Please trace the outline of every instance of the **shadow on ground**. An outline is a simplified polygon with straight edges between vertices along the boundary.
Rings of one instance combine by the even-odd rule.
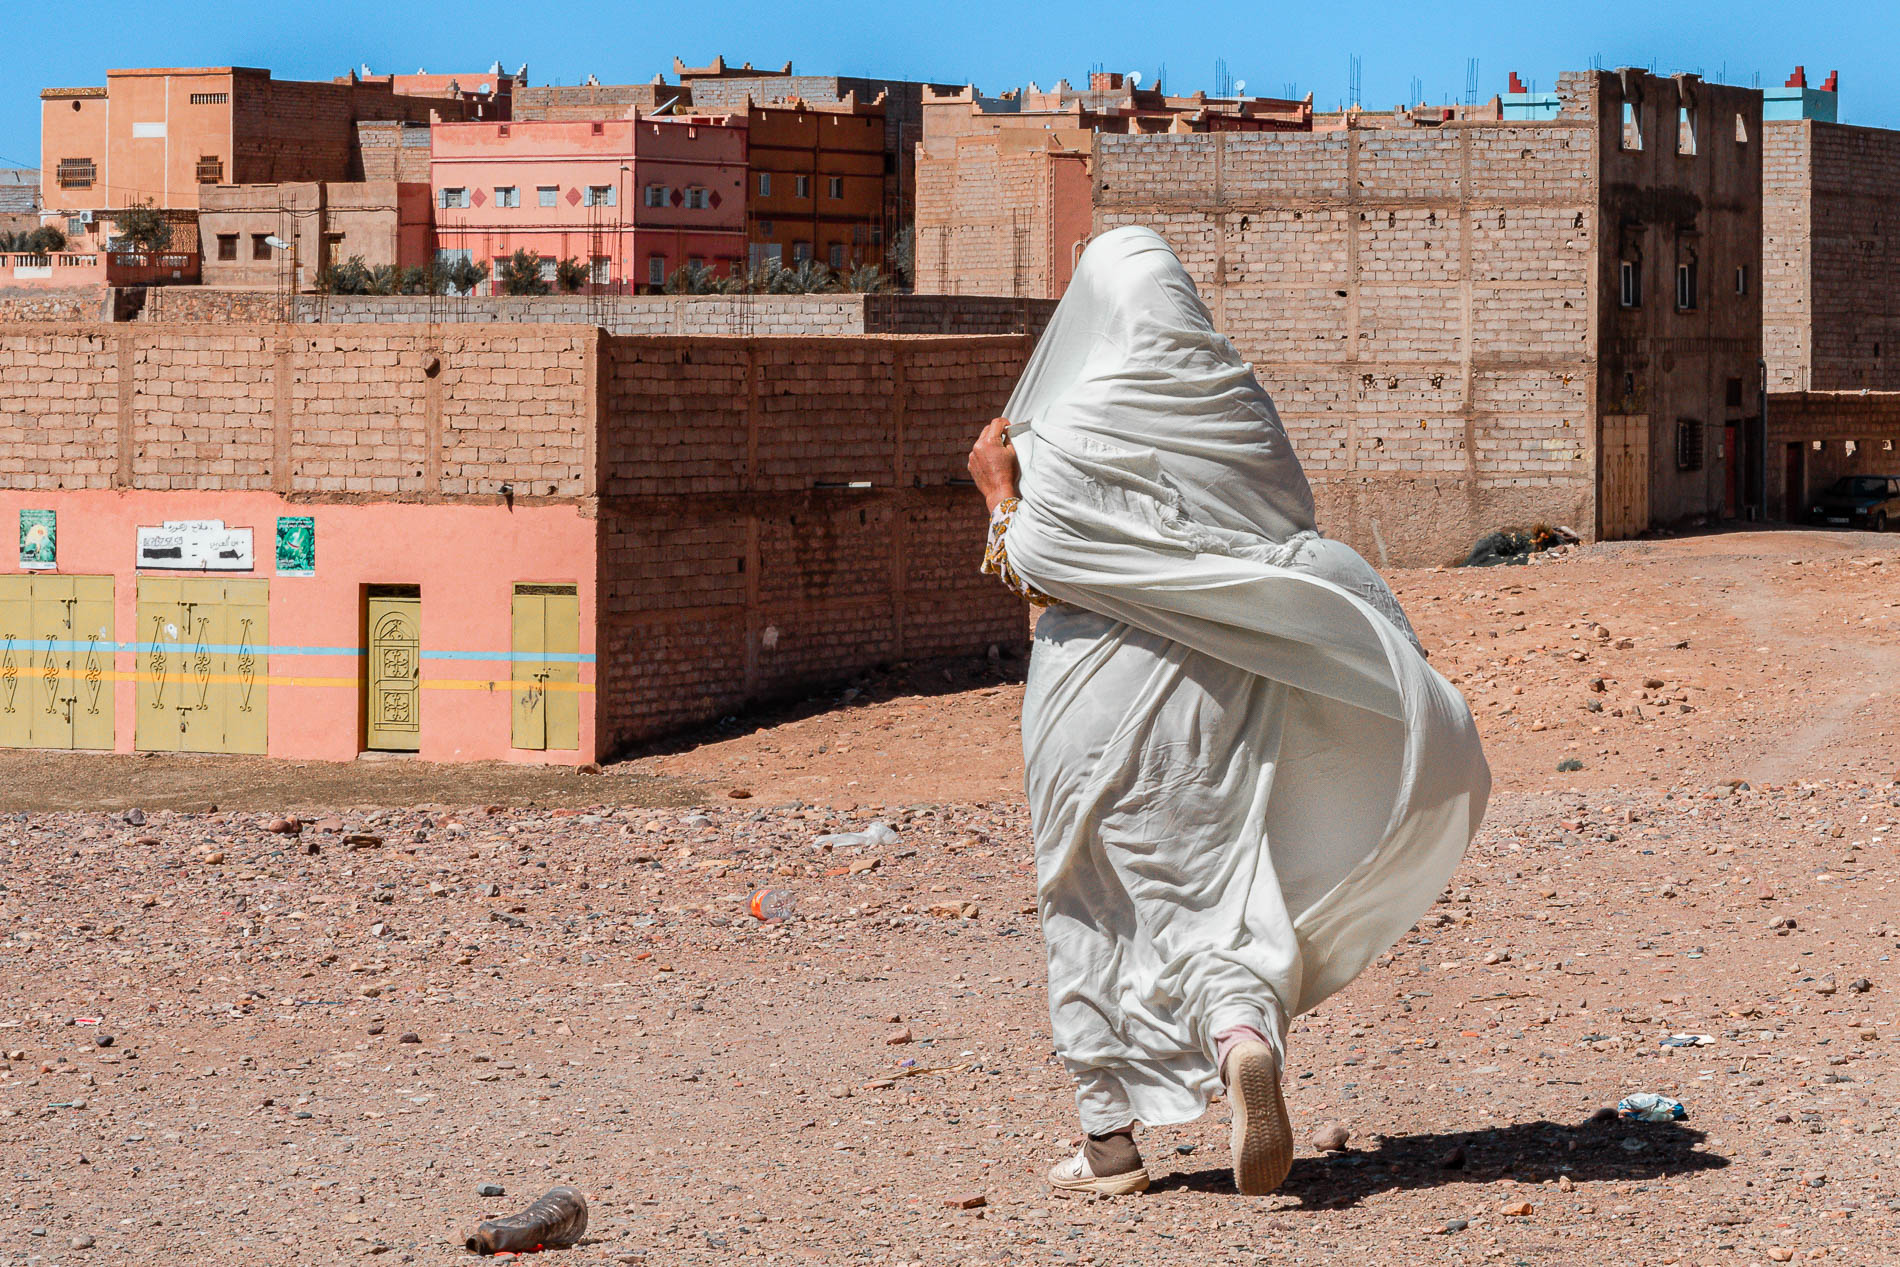
[[[1431,1188],[1460,1183],[1489,1183],[1508,1177],[1526,1184],[1539,1184],[1566,1175],[1575,1183],[1640,1181],[1727,1167],[1728,1158],[1694,1149],[1706,1135],[1680,1124],[1648,1124],[1616,1120],[1567,1125],[1543,1120],[1481,1131],[1374,1137],[1371,1146],[1325,1157],[1297,1159],[1279,1194],[1297,1197],[1300,1209],[1349,1208],[1380,1192]],[[1157,1181],[1153,1190],[1234,1191],[1231,1168],[1176,1172]]]

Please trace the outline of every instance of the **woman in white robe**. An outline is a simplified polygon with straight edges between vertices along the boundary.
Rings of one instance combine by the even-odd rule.
[[[1294,1146],[1280,1087],[1288,1021],[1344,986],[1424,913],[1451,875],[1483,815],[1490,775],[1464,698],[1430,667],[1391,590],[1353,550],[1317,534],[1311,492],[1269,398],[1213,321],[1172,250],[1151,230],[1125,227],[1093,240],[1005,411],[973,448],[970,467],[993,512],[985,567],[1045,608],[1036,626],[1022,725],[1056,1049],[1074,1078],[1087,1143],[1049,1173],[1055,1186],[1121,1194],[1148,1186],[1131,1127],[1193,1120],[1225,1086],[1232,1108],[1235,1175],[1241,1192],[1269,1192],[1285,1178]]]

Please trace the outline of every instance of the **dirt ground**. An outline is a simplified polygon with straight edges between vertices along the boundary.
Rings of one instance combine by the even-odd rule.
[[[1900,538],[1787,531],[1598,546],[1524,568],[1396,573],[1393,580],[1437,665],[1471,698],[1497,778],[1489,819],[1449,891],[1388,956],[1292,1031],[1287,1085],[1296,1127],[1346,1126],[1344,1152],[1303,1148],[1281,1193],[1242,1199],[1230,1189],[1225,1112],[1141,1135],[1155,1189],[1111,1202],[1056,1199],[1039,1178],[1076,1131],[1065,1077],[1050,1051],[1018,745],[1019,661],[910,669],[590,775],[407,763],[297,766],[225,759],[0,757],[0,1264],[329,1262],[359,1256],[446,1263],[477,1219],[569,1181],[593,1203],[588,1239],[552,1263],[1490,1263],[1900,1262],[1896,823],[1900,823]],[[1659,1126],[1595,1117],[1637,1090],[1681,1099],[1688,1120]],[[798,915],[767,926],[742,909],[758,886],[790,889]],[[876,816],[901,836],[875,848],[817,841]],[[266,830],[292,812],[307,820],[297,836]]]

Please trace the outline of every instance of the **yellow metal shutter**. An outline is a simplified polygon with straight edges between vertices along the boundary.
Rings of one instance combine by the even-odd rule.
[[[579,610],[578,598],[573,587],[565,587],[565,592],[548,594],[545,598],[545,651],[548,657],[543,666],[548,682],[546,749],[576,751],[579,746],[578,638]]]
[[[536,591],[541,587],[516,585],[512,601],[512,657],[509,667],[511,683],[511,745],[517,749],[544,750],[548,745],[546,676],[542,660],[545,649],[546,621],[546,596]]]
[[[112,750],[115,738],[114,687],[114,580],[110,576],[70,578],[74,593],[75,645],[72,659],[75,675],[75,702],[73,710],[72,747],[81,749]]]
[[[22,575],[0,576],[0,747],[21,748],[30,746],[31,740],[31,577]]]
[[[268,581],[258,579],[221,581],[221,599],[213,627],[218,630],[214,698],[221,727],[217,752],[265,754],[268,743],[267,707],[268,691]]]

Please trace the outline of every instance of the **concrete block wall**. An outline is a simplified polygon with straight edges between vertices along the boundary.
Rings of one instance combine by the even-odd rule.
[[[148,289],[140,320],[159,322],[268,322],[288,320],[317,324],[599,324],[611,333],[664,335],[965,334],[1040,334],[1054,308],[1054,300],[923,294],[847,294],[728,296],[635,295],[592,298],[583,296],[479,297],[285,295],[269,289],[230,289],[214,287],[155,287]]]
[[[1767,421],[1768,462],[1766,469],[1769,512],[1783,521],[1802,521],[1814,494],[1839,477],[1853,474],[1900,475],[1900,391],[1804,391],[1771,393],[1768,400]]]
[[[100,287],[53,288],[11,287],[0,289],[0,322],[42,322],[76,323],[109,319],[107,291]]]
[[[984,531],[983,507],[960,477],[973,430],[1000,410],[1032,347],[1031,339],[1016,337],[756,339],[606,337],[602,361],[600,629],[602,746],[611,752],[654,734],[884,663],[925,656],[981,652],[991,643],[1020,644],[1027,632],[1025,607],[979,570]]]
[[[1764,355],[1768,361],[1770,390],[1900,390],[1900,240],[1886,229],[1900,185],[1900,132],[1811,120],[1766,122],[1763,182]]]
[[[0,325],[0,487],[25,489],[256,490],[315,499],[437,499],[477,495],[496,501],[505,481],[522,500],[573,500],[593,495],[594,330],[569,327],[472,329],[448,333],[413,327],[295,329],[279,326],[154,325],[62,326]]]
[[[1383,566],[1434,564],[1462,556],[1477,536],[1496,526],[1546,521],[1593,531],[1593,346],[1590,320],[1599,223],[1594,182],[1594,134],[1586,117],[1559,123],[1291,134],[1097,135],[1094,152],[1096,233],[1135,223],[1156,229],[1177,250],[1214,314],[1272,396],[1312,482],[1323,527]]]

